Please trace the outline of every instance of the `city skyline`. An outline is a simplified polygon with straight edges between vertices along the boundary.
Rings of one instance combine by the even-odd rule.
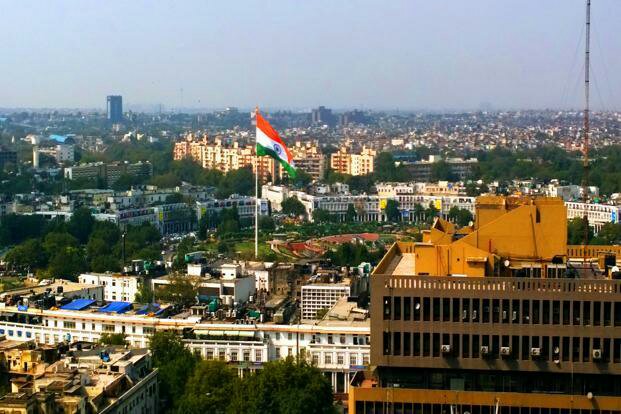
[[[443,110],[581,108],[582,98],[582,70],[584,1],[517,2],[497,3],[485,0],[465,5],[453,0],[436,5],[419,2],[363,2],[323,3],[322,7],[278,1],[265,4],[204,4],[186,1],[182,7],[170,2],[133,2],[120,8],[121,3],[93,4],[84,9],[79,2],[63,1],[46,4],[24,3],[5,5],[5,21],[0,27],[0,33],[7,41],[0,70],[0,79],[10,80],[0,96],[0,108],[105,108],[106,95],[123,95],[126,107],[219,108],[227,106],[307,109],[321,105],[336,108],[423,110]],[[621,15],[621,4],[608,0],[600,0],[593,3],[592,82],[592,103],[595,110],[613,110],[621,108],[621,77],[615,75],[621,64],[621,38],[610,35]],[[29,31],[21,30],[26,21]]]

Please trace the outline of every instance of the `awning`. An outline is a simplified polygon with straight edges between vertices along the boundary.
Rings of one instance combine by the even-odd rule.
[[[124,313],[130,310],[132,305],[128,302],[110,302],[109,304],[104,307],[101,308],[97,311],[102,312],[113,313],[117,313],[119,314]]]
[[[65,305],[61,306],[60,310],[61,309],[64,310],[83,310],[87,308],[91,305],[97,301],[90,299],[77,299]]]

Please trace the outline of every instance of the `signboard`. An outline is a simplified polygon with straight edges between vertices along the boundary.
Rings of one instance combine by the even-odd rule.
[[[442,209],[442,200],[440,199],[435,199],[433,202],[435,208],[439,211],[443,210]]]
[[[613,223],[617,223],[617,211],[612,211],[611,214],[611,222]]]

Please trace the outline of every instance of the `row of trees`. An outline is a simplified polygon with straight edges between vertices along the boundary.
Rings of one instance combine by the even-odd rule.
[[[89,210],[84,207],[76,210],[68,222],[59,219],[48,222],[40,216],[6,215],[0,223],[0,243],[4,246],[13,246],[8,252],[5,259],[8,265],[14,270],[35,272],[44,277],[73,279],[80,273],[86,271],[104,272],[120,270],[123,251],[123,241],[119,228],[113,223],[94,220]],[[159,258],[161,249],[159,231],[150,224],[146,223],[140,226],[128,226],[125,238],[125,255],[127,259],[136,258],[154,260]]]
[[[621,223],[606,223],[595,236],[593,228],[589,226],[583,218],[578,217],[573,219],[569,220],[567,229],[568,233],[568,239],[567,243],[573,245],[580,245],[585,243],[585,236],[588,237],[587,242],[592,245],[616,245],[621,244]]]
[[[236,369],[221,361],[202,360],[191,352],[174,332],[158,332],[151,337],[150,344],[154,366],[159,369],[161,405],[164,412],[190,414],[197,413],[329,413],[334,412],[331,385],[318,369],[302,361],[297,362],[292,359],[265,363],[262,368],[241,378],[237,376]]]

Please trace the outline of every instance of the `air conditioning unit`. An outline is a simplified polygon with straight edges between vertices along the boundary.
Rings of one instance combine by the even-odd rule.
[[[451,345],[447,344],[443,344],[442,346],[441,344],[441,352],[444,354],[450,354],[452,350]]]
[[[503,356],[510,356],[511,354],[511,348],[507,346],[505,347],[501,347],[500,350],[500,355]]]
[[[593,349],[592,354],[593,361],[594,360],[601,360],[602,358],[602,350],[600,349]]]
[[[480,352],[482,356],[486,356],[489,355],[489,346],[481,346],[480,351]]]
[[[536,357],[540,357],[541,355],[541,348],[537,347],[533,347],[532,349],[531,347],[531,353],[530,351],[531,356]]]

